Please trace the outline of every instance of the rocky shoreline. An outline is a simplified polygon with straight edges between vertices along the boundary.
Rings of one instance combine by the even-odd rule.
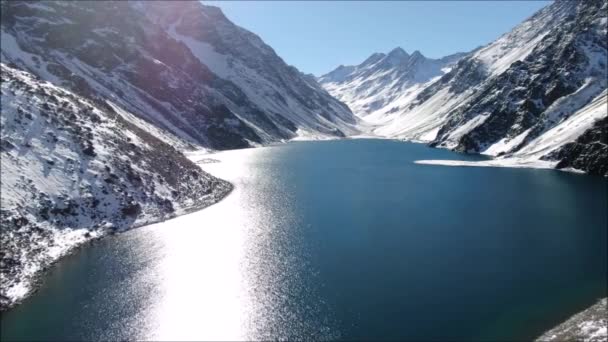
[[[589,308],[573,316],[556,327],[546,332],[536,340],[538,341],[576,341],[599,342],[607,341],[608,337],[608,315],[607,298],[604,298]]]
[[[208,174],[183,154],[186,144],[175,137],[170,137],[140,120],[117,110],[106,102],[88,99],[44,81],[29,73],[2,64],[2,106],[0,160],[2,165],[0,181],[2,189],[0,212],[0,309],[11,307],[29,294],[38,275],[55,261],[80,246],[99,237],[156,222],[203,208],[220,200],[232,189],[232,185]]]
[[[16,269],[11,273],[11,265],[2,263],[2,271],[3,278],[7,275],[13,273],[15,277],[11,279],[6,278],[2,279],[3,287],[2,292],[0,292],[0,312],[8,310],[19,304],[25,299],[37,291],[41,284],[45,274],[58,262],[65,257],[72,254],[105,237],[126,232],[135,229],[169,220],[180,216],[189,214],[206,208],[221,201],[229,195],[234,188],[232,184],[225,181],[221,181],[224,185],[221,192],[215,196],[216,201],[204,203],[197,207],[188,208],[178,213],[169,214],[165,216],[141,220],[129,226],[119,227],[103,227],[95,229],[79,229],[66,232],[66,228],[58,228],[53,231],[49,231],[47,235],[65,233],[77,236],[69,242],[63,243],[55,255],[39,259],[36,264],[30,265],[29,270],[25,272],[20,272]],[[62,238],[54,236],[50,240],[57,240]],[[31,243],[33,238],[24,243]],[[12,293],[7,293],[12,289]]]

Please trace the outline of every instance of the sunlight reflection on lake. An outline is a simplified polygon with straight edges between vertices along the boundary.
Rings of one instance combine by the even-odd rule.
[[[415,159],[455,159],[476,160],[480,158],[409,143],[381,140],[343,140],[323,142],[301,142],[272,147],[224,152],[208,155],[190,155],[203,169],[236,185],[232,193],[220,202],[201,211],[99,240],[57,263],[45,277],[41,289],[16,308],[2,315],[2,340],[331,340],[375,340],[381,337],[394,340],[530,340],[606,294],[606,179],[547,170],[464,168],[414,164]]]
[[[220,163],[205,163],[202,168],[235,184],[235,190],[223,201],[202,211],[159,224],[150,228],[151,238],[159,241],[160,247],[153,258],[158,260],[153,272],[158,274],[159,290],[157,301],[146,320],[153,329],[146,339],[161,340],[239,340],[263,337],[265,331],[272,331],[280,336],[282,331],[288,328],[276,325],[297,323],[298,309],[290,310],[286,303],[296,279],[287,278],[287,274],[294,276],[301,265],[292,264],[296,259],[289,247],[281,244],[288,238],[280,239],[286,225],[291,225],[295,219],[288,194],[275,191],[276,185],[270,168],[262,174],[250,164],[264,163],[265,151],[259,150],[223,152],[213,156]],[[255,182],[258,193],[249,193],[248,182]],[[278,319],[277,315],[261,314],[283,312],[285,320]],[[193,160],[201,159],[195,154],[190,154]]]

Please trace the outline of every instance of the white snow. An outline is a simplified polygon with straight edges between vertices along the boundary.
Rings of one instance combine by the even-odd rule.
[[[507,70],[514,62],[523,60],[562,22],[576,10],[576,2],[561,2],[546,7],[493,42],[464,57],[481,63],[482,71],[486,73],[480,81],[473,82],[462,92],[452,92],[450,80],[444,84],[437,83],[438,75],[424,83],[411,83],[411,79],[395,77],[396,71],[385,67],[387,56],[383,54],[375,54],[359,66],[341,67],[318,79],[328,91],[351,106],[354,112],[365,120],[370,133],[380,136],[423,142],[441,139],[441,147],[456,148],[461,138],[486,121],[493,114],[464,112],[468,119],[454,126],[441,137],[437,136],[439,131],[456,110],[469,107],[469,103],[484,86]],[[590,62],[584,73],[585,81],[575,92],[557,99],[550,107],[544,108],[538,125],[522,131],[517,123],[513,124],[510,131],[518,132],[481,146],[481,153],[490,156],[505,155],[500,158],[484,162],[431,161],[444,165],[461,165],[531,167],[551,168],[557,163],[540,160],[550,153],[575,140],[601,118],[606,117],[606,50],[596,44],[582,40],[578,42]],[[601,17],[593,23],[600,32],[607,32],[605,17]],[[430,87],[434,88],[430,96],[420,103],[415,98]],[[440,67],[440,73],[454,72],[455,64]],[[542,103],[535,99],[536,107],[543,108]],[[519,87],[519,91],[526,91],[526,87]],[[397,65],[392,56],[391,65]]]
[[[325,135],[324,134],[320,134],[317,132],[310,131],[299,128],[296,132],[294,138],[290,139],[290,141],[304,141],[325,140],[329,140],[338,139],[338,137]]]
[[[425,133],[419,136],[419,139],[424,142],[425,141],[431,141],[435,139],[440,129],[440,127],[436,127],[436,128],[429,130]]]
[[[9,257],[19,261],[15,277],[5,278],[3,272],[1,293],[12,303],[18,301],[30,292],[33,278],[41,269],[85,242],[105,234],[105,226],[97,224],[106,217],[116,217],[119,223],[122,205],[117,194],[104,188],[104,179],[119,163],[126,163],[140,178],[149,176],[146,185],[154,195],[147,198],[174,198],[166,181],[159,180],[155,167],[147,162],[148,158],[135,156],[136,151],[141,156],[143,152],[158,153],[153,149],[161,143],[139,132],[144,131],[151,135],[183,147],[187,146],[157,127],[140,119],[112,104],[117,114],[138,128],[119,126],[115,116],[101,110],[88,100],[48,82],[37,80],[29,73],[11,68],[2,63],[2,112],[0,122],[3,147],[1,157],[0,179],[2,191],[0,207],[16,218],[23,218],[34,225],[2,231],[3,249],[5,242],[24,243],[34,252],[8,245]],[[141,211],[133,222],[124,221],[131,228],[166,218],[155,201],[141,202]],[[200,202],[173,201],[174,216],[200,207]],[[72,204],[77,204],[77,210],[63,216],[52,214],[48,220],[42,213],[65,208]],[[84,157],[83,144],[93,144],[95,156]],[[216,202],[214,191],[198,197],[203,201]],[[118,146],[127,146],[127,142],[133,144],[134,150],[117,152]],[[87,207],[87,200],[99,200],[95,207],[95,214],[91,216],[92,207]],[[78,120],[75,126],[66,125],[62,120]],[[140,189],[129,189],[132,194],[138,194]],[[118,176],[119,183],[125,179]],[[127,229],[126,225],[116,228]]]
[[[583,311],[576,314],[554,328],[546,332],[536,340],[538,341],[566,341],[603,342],[607,340],[608,336],[608,321],[606,309],[607,298],[603,298],[595,304]]]
[[[345,120],[351,115],[342,108],[335,106],[330,102],[326,104],[334,113],[333,121],[329,121],[310,108],[306,106],[292,95],[288,89],[272,80],[263,72],[248,65],[242,56],[225,55],[217,52],[212,44],[178,33],[175,28],[181,25],[179,21],[167,27],[167,32],[172,38],[185,44],[197,59],[219,77],[232,82],[237,85],[256,106],[266,113],[279,113],[297,125],[300,129],[311,132],[315,131],[317,135],[332,136],[329,132],[335,127],[346,133],[359,133],[353,124]],[[228,106],[239,119],[246,122],[264,136],[264,129],[257,123],[240,114],[242,108],[228,101]],[[246,35],[250,38],[249,42],[261,50],[257,57],[270,54],[257,37]],[[318,89],[313,87],[302,77],[306,84],[316,92],[323,91],[320,87]],[[230,35],[229,28],[224,28],[226,32],[221,32],[226,36]],[[255,54],[255,51],[247,51],[248,54]],[[277,98],[281,98],[286,101],[277,101]],[[327,129],[318,129],[320,125]],[[313,97],[307,101],[317,100]],[[298,91],[294,88],[290,91]]]
[[[402,113],[386,124],[374,129],[375,134],[388,137],[398,138],[416,141],[429,141],[422,138],[432,138],[433,132],[437,132],[440,127],[444,124],[446,119],[450,112],[456,109],[464,103],[470,93],[466,92],[455,96],[450,94],[448,89],[444,88],[437,92],[436,95],[419,105],[408,111]]]
[[[506,153],[510,151],[517,146],[523,142],[523,141],[530,132],[531,128],[526,130],[520,134],[514,137],[510,138],[506,137],[491,145],[482,152],[482,154],[493,156],[495,156],[501,153]]]
[[[592,127],[597,120],[608,116],[608,93],[605,89],[601,94],[596,97],[592,102],[577,111],[568,118],[556,126],[547,131],[537,138],[528,143],[525,147],[515,153],[516,156],[531,159],[537,159],[557,149],[565,144],[575,140],[587,130]]]
[[[230,57],[216,52],[212,45],[208,43],[199,41],[187,36],[180,35],[175,30],[176,23],[169,27],[167,33],[173,38],[178,41],[181,41],[189,47],[193,54],[201,63],[205,65],[218,76],[225,79],[229,79],[232,73],[230,64],[234,63],[234,61],[229,61]]]
[[[448,135],[447,142],[447,146],[452,146],[449,144],[455,145],[456,143],[461,137],[470,132],[477,127],[485,122],[489,116],[489,113],[483,113],[475,116],[465,123],[459,126]]]
[[[581,323],[578,327],[585,336],[586,337],[584,341],[592,341],[601,337],[605,337],[608,333],[607,328],[605,322],[597,321],[586,321]]]
[[[455,63],[457,59],[441,60],[427,59],[418,52],[414,52],[411,56],[398,48],[387,55],[383,54],[375,54],[358,66],[342,66],[318,79],[321,84],[328,92],[347,104],[356,115],[373,124],[380,124],[386,122],[402,113],[407,105],[427,86],[435,81],[445,73],[449,72],[451,64]]]
[[[557,161],[540,160],[542,157],[575,140],[594,125],[596,121],[608,115],[608,93],[605,89],[601,94],[596,97],[592,102],[576,112],[567,119],[530,142],[526,146],[510,156],[483,161],[436,160],[419,160],[415,163],[422,164],[442,165],[450,166],[507,167],[555,168]],[[511,139],[504,138],[484,151],[484,154],[495,155],[500,152],[506,152],[522,141],[530,131],[526,131]],[[570,169],[566,171],[579,171]]]
[[[536,45],[557,25],[559,25],[560,20],[569,14],[567,6],[559,7],[557,12],[553,12],[553,9],[547,6],[517,26],[512,30],[486,46],[475,52],[472,57],[481,61],[493,77],[505,71],[514,62],[525,59],[533,50]]]
[[[529,168],[550,169],[554,168],[557,163],[558,162],[525,159],[521,158],[506,158],[502,159],[495,159],[484,161],[473,161],[451,160],[418,160],[414,162],[418,164],[452,166],[487,167],[498,167],[521,168]]]

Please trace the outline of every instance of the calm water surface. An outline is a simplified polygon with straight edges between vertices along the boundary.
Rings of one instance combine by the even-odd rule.
[[[383,140],[344,140],[323,142],[301,142],[273,147],[225,152],[212,156],[222,162],[203,165],[204,169],[236,184],[236,190],[222,202],[199,212],[104,239],[62,260],[45,276],[43,288],[19,306],[1,316],[2,339],[51,340],[103,340],[148,339],[159,340],[328,339],[497,340],[530,339],[606,295],[607,242],[606,179],[547,170],[453,167],[413,164],[414,159],[480,159],[414,144]]]

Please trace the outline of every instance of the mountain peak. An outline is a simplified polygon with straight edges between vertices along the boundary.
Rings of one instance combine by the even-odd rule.
[[[391,66],[395,66],[400,64],[407,60],[410,57],[405,50],[404,50],[400,47],[398,47],[389,52],[387,56],[386,60]]]
[[[384,53],[374,53],[364,61],[361,64],[362,66],[374,63],[386,56]]]
[[[402,48],[401,47],[397,47],[389,52],[388,54],[389,58],[390,56],[395,57],[401,57],[408,56],[407,52]]]
[[[425,57],[419,50],[415,50],[410,57],[413,58],[425,58]]]

